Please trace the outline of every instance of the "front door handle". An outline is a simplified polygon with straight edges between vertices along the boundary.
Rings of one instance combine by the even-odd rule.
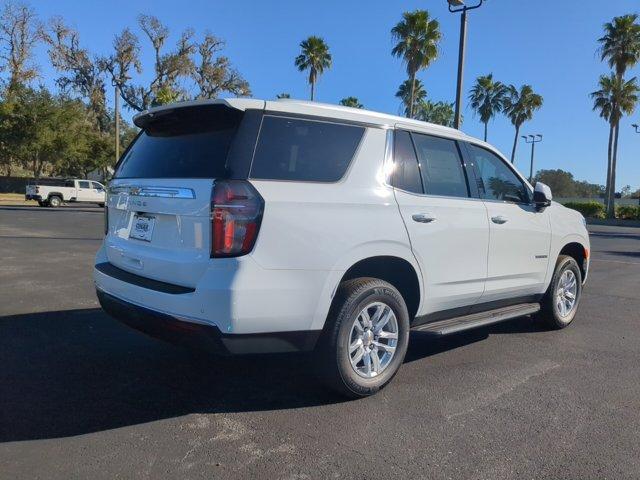
[[[508,220],[507,218],[501,215],[497,215],[499,216],[493,216],[491,219],[493,223],[498,224],[503,224],[507,222]]]
[[[413,220],[420,223],[430,223],[436,220],[436,218],[428,214],[422,213],[418,214],[413,214],[412,217]]]

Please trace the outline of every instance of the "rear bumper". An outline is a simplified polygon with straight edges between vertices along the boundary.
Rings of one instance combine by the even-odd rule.
[[[96,289],[97,297],[102,307],[109,315],[132,328],[158,339],[179,345],[225,355],[236,354],[279,353],[288,352],[311,351],[315,346],[321,331],[295,331],[249,334],[224,334],[215,326],[195,323],[125,301],[98,289]]]
[[[31,200],[42,201],[42,199],[41,195],[34,195],[26,194],[25,196],[25,200]]]

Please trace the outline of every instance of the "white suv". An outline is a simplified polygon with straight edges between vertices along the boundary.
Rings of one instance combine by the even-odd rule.
[[[551,201],[551,190],[541,183],[534,188],[491,146],[452,129],[370,111],[298,101],[264,101],[253,99],[226,99],[169,105],[142,112],[133,119],[143,131],[120,160],[108,194],[104,243],[97,254],[94,274],[98,297],[105,311],[134,328],[163,339],[232,354],[313,350],[320,376],[333,387],[350,396],[371,395],[389,382],[404,360],[411,329],[437,336],[535,313],[554,329],[567,326],[574,318],[589,265],[589,238],[582,215]]]

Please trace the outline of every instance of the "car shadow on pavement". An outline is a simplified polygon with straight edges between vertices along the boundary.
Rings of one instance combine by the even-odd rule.
[[[0,319],[0,442],[64,437],[83,434],[195,413],[208,413],[271,410],[302,407],[341,402],[341,398],[325,390],[309,371],[309,357],[299,354],[232,357],[220,357],[197,354],[147,337],[120,324],[97,308],[7,316]]]
[[[288,409],[337,403],[345,400],[322,387],[311,372],[311,356],[299,354],[229,357],[219,357],[197,354],[151,339],[116,322],[98,308],[6,316],[0,319],[0,442],[68,437],[196,413],[213,413]],[[413,331],[406,362],[414,361],[483,339],[489,334],[536,331],[530,319],[521,319],[505,324],[437,339]]]

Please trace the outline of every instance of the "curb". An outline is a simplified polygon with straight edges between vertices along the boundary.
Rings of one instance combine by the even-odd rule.
[[[635,220],[613,219],[606,219],[586,218],[587,224],[590,225],[618,226],[623,227],[640,227],[640,220]]]

